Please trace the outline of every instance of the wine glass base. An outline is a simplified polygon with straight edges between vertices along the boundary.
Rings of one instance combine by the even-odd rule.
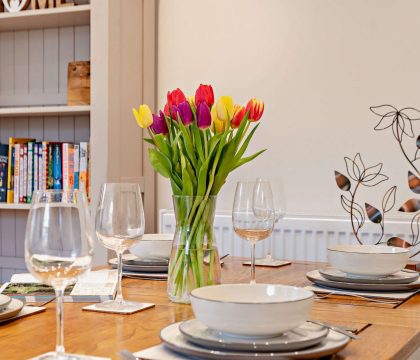
[[[85,355],[78,354],[60,353],[61,354],[54,352],[50,352],[43,354],[30,359],[31,360],[89,360],[107,360],[111,358],[98,357]]]
[[[154,306],[154,304],[134,302],[132,301],[122,301],[122,302],[111,300],[109,300],[104,302],[95,304],[88,309],[90,310],[114,313],[131,314]]]
[[[275,267],[279,267],[291,264],[291,261],[283,260],[277,260],[272,258],[268,259],[264,258],[260,258],[262,259],[256,259],[255,262],[255,266]],[[251,265],[251,262],[249,261],[245,261],[247,262],[243,262],[243,265]]]

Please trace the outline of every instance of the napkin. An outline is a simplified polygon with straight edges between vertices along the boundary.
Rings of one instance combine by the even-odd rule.
[[[332,293],[340,295],[359,295],[365,297],[387,299],[404,300],[414,295],[417,291],[392,292],[375,292],[361,291],[345,290],[333,288],[322,287],[314,284],[314,285],[307,286],[304,288],[312,291],[316,293],[326,293],[324,294]]]
[[[182,360],[195,359],[185,355],[181,355],[174,352],[169,349],[163,344],[160,344],[155,346],[145,349],[133,354],[135,356],[140,359],[145,360]]]

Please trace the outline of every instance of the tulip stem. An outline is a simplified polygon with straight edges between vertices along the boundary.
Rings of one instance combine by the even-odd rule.
[[[205,155],[205,158],[209,157],[208,156],[208,145],[207,134],[203,134],[205,135],[204,138]]]
[[[147,129],[150,136],[155,145],[156,146],[157,146],[153,132],[149,129],[151,128],[149,126]]]

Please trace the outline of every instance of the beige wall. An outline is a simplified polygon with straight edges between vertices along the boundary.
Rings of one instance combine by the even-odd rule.
[[[158,98],[159,105],[163,106],[166,91],[179,86],[191,95],[200,82],[213,84],[217,96],[231,93],[237,103],[244,103],[252,96],[265,100],[266,110],[261,125],[249,149],[252,152],[265,147],[269,149],[261,158],[231,174],[219,198],[219,209],[231,209],[235,182],[239,179],[253,178],[257,175],[283,178],[288,202],[288,211],[292,213],[327,215],[343,213],[338,200],[339,192],[334,182],[333,169],[345,170],[343,157],[361,151],[366,163],[384,162],[384,171],[391,177],[391,181],[405,189],[399,193],[400,202],[411,194],[406,189],[406,172],[407,168],[390,133],[372,131],[377,119],[369,110],[369,106],[385,103],[392,103],[399,107],[420,105],[420,38],[418,17],[420,10],[420,1],[372,0],[175,0],[161,0],[159,5]],[[166,179],[158,178],[158,208],[171,208],[170,190]],[[366,199],[379,205],[380,194],[367,194]]]

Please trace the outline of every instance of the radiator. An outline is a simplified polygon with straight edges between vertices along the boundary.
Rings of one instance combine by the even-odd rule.
[[[273,257],[280,259],[316,261],[327,261],[326,247],[331,244],[350,244],[357,243],[352,232],[349,219],[345,217],[322,217],[297,215],[285,217],[277,223],[272,235],[269,239],[259,242],[256,247],[257,257],[264,257],[270,248]],[[215,217],[214,228],[216,240],[220,255],[229,254],[233,256],[250,257],[250,247],[249,243],[239,238],[233,231],[231,213],[227,212],[218,212]],[[387,239],[393,236],[397,236],[407,240],[411,239],[411,233],[410,220],[404,219],[392,219],[386,221],[384,238]],[[170,210],[160,210],[159,223],[159,232],[164,233],[174,233],[176,223],[174,212]],[[380,237],[380,225],[366,222],[360,234],[364,244],[375,243]],[[420,256],[416,256],[415,260],[420,260]]]

